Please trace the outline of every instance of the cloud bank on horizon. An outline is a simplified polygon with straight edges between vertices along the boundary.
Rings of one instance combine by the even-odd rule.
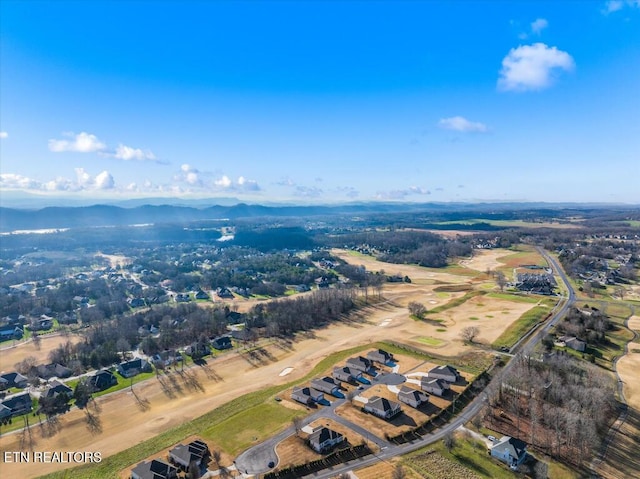
[[[280,4],[188,3],[183,4],[119,2],[105,6],[99,21],[90,26],[76,21],[80,14],[69,1],[36,6],[27,2],[0,3],[3,74],[0,78],[0,191],[20,191],[52,196],[67,195],[115,199],[147,196],[200,197],[234,196],[251,201],[334,202],[347,201],[569,201],[640,202],[640,194],[632,178],[640,176],[639,114],[640,0],[613,0],[599,3],[557,2],[553,4],[426,2],[369,4],[365,16],[357,4]],[[144,14],[150,25],[115,35],[109,26],[114,19],[132,20]],[[87,15],[98,6],[87,3]],[[162,31],[174,32],[166,42]]]

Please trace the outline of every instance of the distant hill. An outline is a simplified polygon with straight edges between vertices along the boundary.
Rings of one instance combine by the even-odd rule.
[[[361,215],[422,212],[450,213],[452,220],[469,216],[473,212],[483,212],[507,219],[519,217],[522,211],[534,212],[548,215],[550,211],[583,207],[588,205],[525,203],[427,203],[423,204],[409,203],[369,203],[334,205],[300,206],[267,206],[240,203],[228,206],[219,205],[206,207],[167,205],[144,205],[131,208],[109,205],[99,205],[76,207],[57,206],[38,209],[23,209],[0,207],[0,232],[43,229],[89,227],[120,226],[143,224],[189,223],[195,221],[266,217],[307,217],[341,215]],[[589,208],[599,209],[608,207],[603,205],[590,205]]]

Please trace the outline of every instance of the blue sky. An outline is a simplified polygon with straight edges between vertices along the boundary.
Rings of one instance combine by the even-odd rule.
[[[597,2],[412,1],[408,2],[326,1],[291,2],[15,1],[0,1],[0,198],[10,191],[24,191],[54,197],[113,199],[148,197],[207,198],[234,197],[251,202],[327,203],[353,201],[547,201],[640,203],[640,0]]]

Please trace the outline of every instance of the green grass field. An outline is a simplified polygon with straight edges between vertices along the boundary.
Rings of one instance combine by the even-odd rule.
[[[440,346],[444,344],[444,340],[439,339],[430,337],[420,337],[416,340],[421,343],[429,346],[436,347]]]
[[[528,331],[537,323],[543,319],[551,311],[551,307],[547,305],[543,306],[536,306],[531,309],[520,316],[520,318],[511,324],[491,345],[493,348],[497,349],[503,346],[510,347],[514,344]]]
[[[274,402],[260,404],[213,426],[203,431],[201,436],[212,440],[226,452],[234,456],[258,442],[277,433],[292,424],[293,417],[303,417],[307,413],[284,407]]]
[[[472,291],[468,293],[461,297],[452,299],[443,305],[439,306],[427,311],[427,314],[436,314],[446,310],[454,308],[459,306],[463,304],[467,301],[475,297],[484,295],[487,292],[483,291]]]

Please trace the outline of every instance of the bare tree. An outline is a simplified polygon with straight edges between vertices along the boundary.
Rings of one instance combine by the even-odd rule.
[[[456,446],[456,440],[453,434],[451,432],[446,434],[443,438],[443,443],[448,452],[451,452]]]
[[[464,341],[472,344],[478,335],[480,331],[478,327],[474,326],[469,326],[467,327],[466,327],[461,331],[460,336],[463,340]]]
[[[39,351],[41,348],[41,340],[40,335],[34,332],[32,336],[32,339],[35,349]]]
[[[501,293],[502,292],[507,284],[507,280],[505,275],[504,273],[500,271],[496,271],[494,274],[496,282],[496,283],[500,289]]]
[[[548,475],[548,464],[539,460],[535,463],[534,470],[534,478],[537,479],[547,479]]]
[[[291,421],[295,431],[296,435],[299,436],[299,434],[302,428],[302,418],[299,416],[294,416]]]
[[[421,320],[427,311],[427,309],[424,305],[424,304],[417,302],[410,302],[408,305],[408,309],[411,315],[413,315]]]
[[[402,465],[403,464],[398,463],[395,467],[392,474],[392,479],[406,479],[407,476]]]
[[[613,296],[619,298],[620,300],[624,300],[624,295],[625,297],[626,292],[625,288],[621,286],[618,286],[614,289]]]

